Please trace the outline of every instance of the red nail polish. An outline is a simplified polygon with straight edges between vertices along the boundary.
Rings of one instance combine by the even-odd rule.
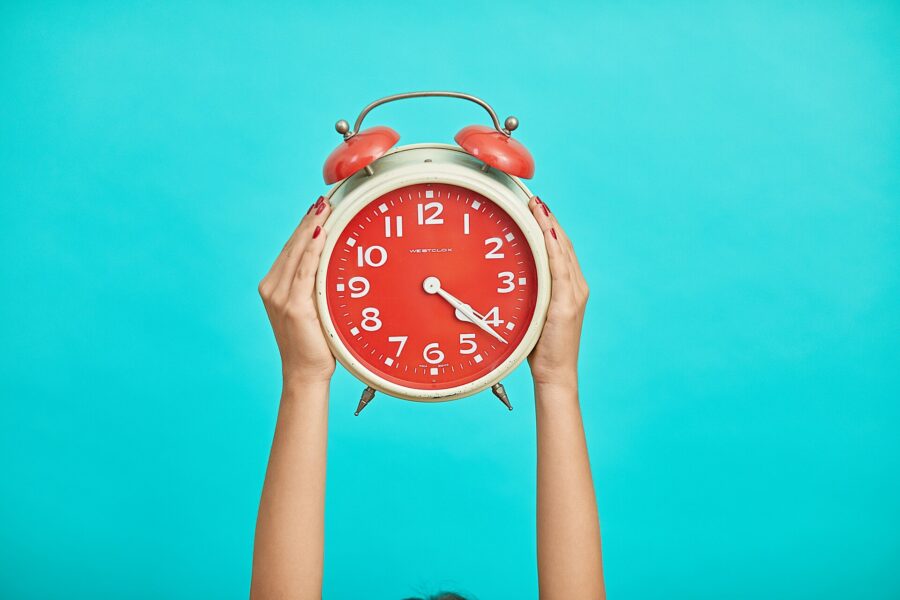
[[[542,203],[541,206],[546,216],[550,217],[550,212],[547,206],[547,205]]]
[[[542,205],[543,203],[541,199],[537,196],[533,197],[538,205]]]
[[[554,239],[558,239],[557,234],[555,231],[555,228],[551,228],[550,233],[551,231],[551,234]]]
[[[316,227],[312,235],[312,237],[313,239],[317,238],[320,234],[322,229],[321,226],[316,226]]]
[[[319,196],[316,202],[315,201],[315,206],[321,206],[324,202],[324,196]]]
[[[318,215],[325,209],[325,205],[324,203],[319,205],[318,206],[316,209],[315,214]]]

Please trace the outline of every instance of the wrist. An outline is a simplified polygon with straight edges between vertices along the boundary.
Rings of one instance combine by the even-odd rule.
[[[301,399],[305,399],[327,401],[330,387],[330,377],[326,378],[305,376],[301,377],[297,376],[292,377],[284,376],[283,381],[281,398],[282,402],[295,402]]]
[[[320,366],[293,365],[283,359],[282,370],[282,378],[284,387],[301,387],[307,385],[313,385],[328,384],[333,376],[335,370],[333,362],[328,368]]]
[[[532,368],[532,377],[535,388],[541,387],[552,388],[571,388],[577,390],[578,382],[578,376],[577,367],[567,368],[554,367],[553,369],[538,369]]]
[[[577,375],[570,378],[558,378],[551,381],[545,380],[535,380],[534,385],[534,392],[536,405],[549,404],[557,405],[562,404],[578,404],[578,388]]]
[[[536,393],[554,393],[577,394],[578,390],[577,378],[570,379],[572,380],[538,381],[534,381],[534,388]]]

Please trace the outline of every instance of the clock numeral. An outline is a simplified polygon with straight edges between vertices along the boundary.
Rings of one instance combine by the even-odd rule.
[[[388,341],[392,343],[398,343],[399,345],[395,356],[398,357],[400,356],[406,343],[408,339],[408,336],[388,336]]]
[[[437,342],[426,345],[423,351],[423,359],[430,364],[439,364],[444,360],[445,356],[443,352],[439,348],[439,344]]]
[[[393,229],[395,237],[399,238],[403,236],[403,216],[395,216],[393,223]],[[385,216],[385,238],[389,238],[392,237],[392,217],[388,216]]]
[[[498,326],[504,323],[505,321],[500,319],[499,311],[499,307],[495,306],[488,311],[484,316],[484,322],[489,325]]]
[[[487,251],[485,255],[485,259],[500,259],[504,258],[504,254],[499,251],[503,244],[503,239],[494,237],[486,239],[484,243],[487,246],[494,245],[493,249]]]
[[[460,333],[459,338],[460,348],[459,352],[463,355],[474,354],[477,350],[477,345],[475,341],[476,334],[468,333]],[[462,348],[465,344],[466,348]]]
[[[348,287],[351,293],[350,294],[351,298],[360,298],[366,296],[370,289],[370,285],[368,281],[365,277],[352,277],[348,282]]]
[[[444,207],[438,202],[431,202],[424,204],[418,204],[418,225],[428,225],[443,224],[444,220],[440,216]],[[425,211],[433,211],[430,215],[426,216]]]
[[[498,273],[498,277],[504,285],[497,288],[497,293],[509,293],[515,290],[515,277],[514,273],[507,271]]]
[[[388,256],[387,252],[384,247],[378,246],[377,245],[364,248],[360,245],[357,249],[357,265],[360,267],[367,265],[374,267],[380,267],[386,263]],[[378,255],[376,259],[376,254]]]
[[[361,327],[365,330],[370,332],[379,330],[382,326],[382,322],[379,318],[380,312],[377,308],[371,307],[367,307],[362,310],[362,320]]]

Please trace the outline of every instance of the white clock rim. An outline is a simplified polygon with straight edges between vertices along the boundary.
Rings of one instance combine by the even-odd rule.
[[[443,144],[416,144],[397,147],[372,166],[380,169],[339,199],[323,227],[326,235],[326,243],[321,256],[316,279],[317,309],[326,339],[337,360],[353,375],[376,390],[401,399],[424,402],[450,401],[475,394],[496,384],[522,363],[537,343],[545,321],[550,297],[550,273],[544,235],[526,204],[533,195],[518,178],[504,174],[523,193],[524,199],[514,191],[473,166],[452,161],[473,160],[468,154],[454,146]],[[487,197],[510,215],[523,232],[535,261],[538,289],[534,314],[520,343],[507,359],[477,380],[456,386],[431,390],[414,388],[392,382],[375,373],[354,357],[339,336],[327,307],[326,284],[328,262],[340,235],[351,219],[371,201],[392,190],[421,183],[444,183],[461,186]],[[393,164],[388,160],[398,154],[425,149],[433,153],[429,162],[411,160]],[[330,200],[347,181],[334,185],[325,197]]]

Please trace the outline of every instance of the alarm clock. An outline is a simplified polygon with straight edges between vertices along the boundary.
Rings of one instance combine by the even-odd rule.
[[[361,111],[352,129],[344,119],[334,126],[344,139],[325,161],[323,173],[326,184],[334,184],[326,196],[333,209],[323,227],[327,235],[316,278],[316,300],[320,321],[333,354],[346,369],[366,385],[355,414],[359,414],[378,391],[402,399],[426,402],[446,401],[469,396],[488,388],[511,410],[511,404],[501,381],[527,357],[539,338],[546,317],[551,283],[543,233],[527,206],[532,195],[521,180],[533,177],[534,161],[527,149],[511,136],[519,121],[509,116],[502,127],[493,109],[481,99],[464,93],[437,91],[398,94],[374,101]],[[395,147],[400,135],[385,125],[360,129],[365,116],[376,107],[396,100],[436,96],[458,98],[480,104],[490,116],[493,126],[469,125],[455,135],[456,144],[424,143]]]

